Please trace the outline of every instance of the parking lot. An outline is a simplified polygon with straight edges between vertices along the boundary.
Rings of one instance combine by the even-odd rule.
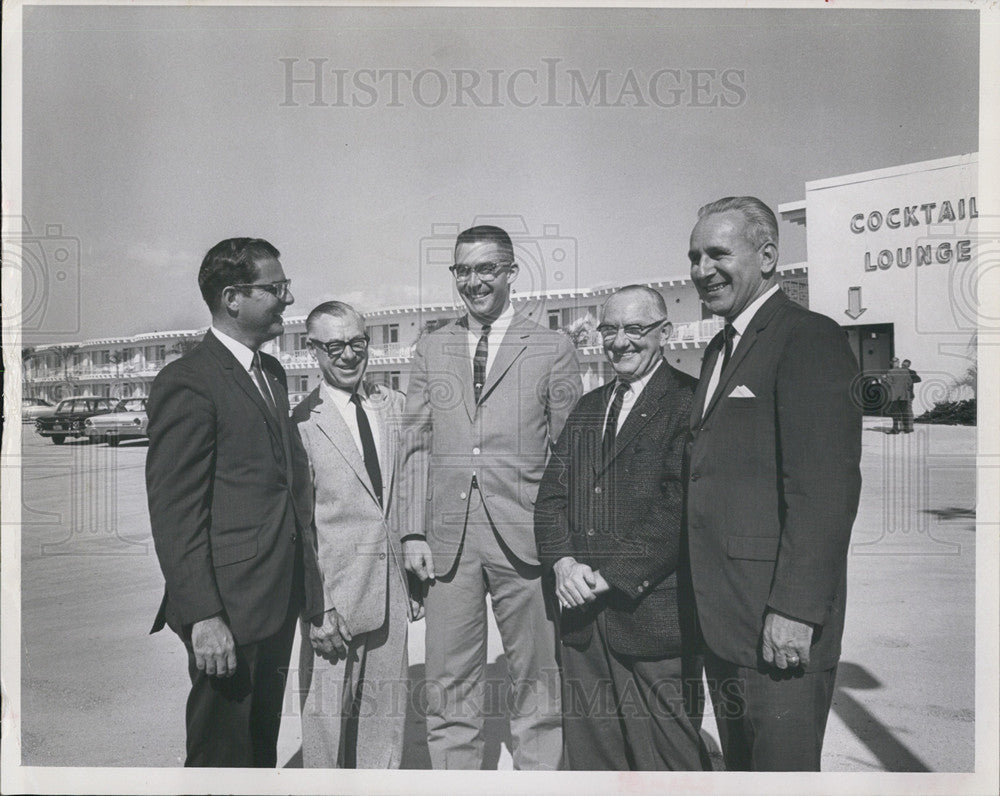
[[[188,686],[184,648],[170,632],[148,635],[162,592],[162,580],[150,538],[143,477],[146,441],[123,441],[117,448],[73,439],[58,447],[38,437],[25,425],[22,452],[22,555],[21,744],[24,765],[164,767],[182,764],[184,745],[183,708]],[[864,434],[862,502],[854,533],[849,569],[848,617],[835,700],[827,733],[823,769],[830,771],[960,772],[973,770],[975,714],[975,428],[918,425],[914,435],[885,435],[886,420],[868,419]],[[299,765],[298,701],[290,683],[279,749],[279,764]],[[498,708],[487,721],[487,764],[494,768],[510,768],[506,721]],[[409,705],[405,768],[429,767],[419,705]],[[419,682],[423,672],[423,622],[411,625],[411,682]],[[503,683],[506,672],[495,628],[491,629],[489,676]],[[715,735],[710,717],[705,732]]]

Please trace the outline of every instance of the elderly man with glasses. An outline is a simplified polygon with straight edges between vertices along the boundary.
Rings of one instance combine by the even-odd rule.
[[[571,414],[546,469],[535,506],[536,534],[540,560],[554,576],[554,589],[562,610],[560,622],[564,725],[569,768],[576,770],[711,770],[699,733],[700,667],[696,664],[692,606],[681,567],[684,498],[683,461],[695,380],[666,364],[661,350],[671,332],[662,295],[646,286],[625,286],[605,302],[598,331],[615,378],[584,396]]]
[[[308,464],[299,436],[290,422],[284,370],[275,358],[259,352],[260,345],[282,333],[284,309],[294,302],[275,247],[263,239],[238,238],[221,241],[206,254],[198,275],[199,288],[212,314],[212,327],[198,347],[162,368],[152,386],[148,402],[149,432],[146,478],[152,535],[167,588],[152,632],[167,624],[184,640],[192,684],[186,710],[188,766],[274,767],[284,687],[298,613],[308,617],[322,613],[311,546],[302,544],[302,533],[310,525],[311,503]]]
[[[422,338],[417,344],[407,395],[402,468],[404,498],[415,514],[402,539],[406,568],[426,583],[426,676],[428,745],[433,768],[480,769],[483,761],[487,644],[486,598],[488,593],[505,650],[512,692],[509,700],[513,764],[516,769],[554,769],[559,766],[562,746],[560,699],[553,612],[545,604],[533,531],[532,508],[549,449],[583,389],[573,345],[567,336],[546,329],[513,310],[509,293],[519,271],[510,237],[497,226],[476,226],[459,234],[452,269],[456,288],[468,311],[462,318]]]
[[[363,316],[344,302],[330,301],[315,307],[306,319],[307,341],[324,379],[292,412],[310,461],[315,498],[310,543],[315,547],[322,580],[324,614],[303,626],[300,664],[303,758],[304,767],[337,768],[397,768],[401,761],[407,698],[407,618],[420,616],[419,606],[410,604],[398,540],[399,532],[390,530],[408,508],[397,499],[395,464],[404,396],[397,391],[363,382],[368,360],[368,340]]]

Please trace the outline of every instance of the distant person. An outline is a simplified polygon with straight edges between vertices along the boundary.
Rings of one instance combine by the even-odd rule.
[[[535,506],[535,528],[540,560],[554,575],[556,596],[562,607],[560,620],[564,734],[570,770],[712,770],[699,734],[700,716],[695,720],[686,679],[701,676],[700,667],[691,671],[693,617],[689,591],[679,589],[684,505],[683,463],[695,380],[666,364],[661,348],[671,332],[662,295],[647,286],[627,286],[614,293],[604,305],[598,330],[615,379],[584,396],[571,414],[548,463]]]
[[[910,370],[906,367],[901,365],[898,358],[892,358],[890,369],[882,376],[882,382],[886,388],[888,401],[887,410],[894,422],[889,434],[906,433],[907,425],[906,417],[908,412],[911,418],[908,429],[912,432],[912,413],[913,383]]]
[[[904,405],[902,429],[903,433],[912,433],[914,429],[914,425],[913,402],[915,398],[914,384],[918,383],[922,381],[921,377],[911,367],[911,362],[908,358],[902,361],[901,367],[907,370],[910,378],[910,384],[907,398]]]
[[[330,301],[313,308],[306,321],[307,341],[324,379],[292,412],[311,464],[315,503],[311,543],[315,543],[324,599],[322,622],[303,623],[300,666],[303,766],[310,768],[398,768],[402,755],[408,672],[407,644],[408,594],[397,530],[389,527],[408,508],[398,500],[395,469],[404,394],[381,386],[367,386],[362,380],[368,363],[369,343],[363,316],[346,303]]]
[[[480,769],[483,761],[487,649],[486,594],[497,621],[511,681],[510,720],[514,769],[554,770],[560,765],[562,745],[560,694],[553,606],[546,605],[533,529],[533,505],[549,451],[581,393],[582,384],[574,346],[568,337],[515,313],[510,300],[511,286],[519,273],[511,240],[503,228],[478,225],[458,235],[451,272],[468,314],[417,341],[407,395],[402,472],[415,519],[402,540],[406,568],[426,584],[426,655],[428,748],[434,769]]]
[[[778,230],[774,212],[755,197],[722,198],[701,208],[689,241],[691,277],[706,308],[725,319],[725,327],[707,347],[693,404],[688,484],[688,539],[697,613],[705,644],[705,664],[727,770],[819,770],[825,728],[833,693],[844,622],[847,554],[860,494],[861,412],[850,397],[857,366],[840,325],[789,300],[777,282]]]
[[[187,766],[274,767],[285,683],[298,613],[308,617],[323,612],[315,599],[315,563],[301,533],[310,525],[311,500],[308,461],[295,427],[290,423],[285,374],[277,359],[259,352],[260,345],[282,333],[282,313],[294,301],[276,249],[263,239],[238,238],[221,241],[206,254],[197,277],[202,295],[212,313],[212,327],[198,346],[160,371],[150,389],[146,480],[152,535],[167,587],[152,633],[168,624],[185,642],[192,685],[187,704]]]

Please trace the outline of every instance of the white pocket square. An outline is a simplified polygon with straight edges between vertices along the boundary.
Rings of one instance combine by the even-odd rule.
[[[729,398],[752,398],[756,397],[752,391],[744,385],[739,385],[730,393]]]

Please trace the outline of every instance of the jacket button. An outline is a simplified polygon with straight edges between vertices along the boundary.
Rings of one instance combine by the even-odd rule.
[[[697,473],[692,473],[689,479],[693,482],[698,480],[699,478],[699,474]]]
[[[649,585],[649,581],[647,580],[642,582],[644,583],[642,584],[644,587],[648,587]]]
[[[587,536],[593,537],[596,533],[595,529],[592,528],[587,530]]]
[[[467,493],[463,491],[463,492],[460,493],[460,499],[462,500],[466,500],[467,498]]]
[[[636,590],[638,593],[642,593],[643,591],[643,586],[638,586],[637,585]]]
[[[383,560],[386,558],[386,554],[384,553],[380,553],[379,556],[379,560]]]
[[[602,492],[602,487],[597,485],[594,489],[594,493],[597,494],[601,494]]]
[[[291,535],[291,540],[293,543],[296,542],[298,538],[297,534],[293,532]]]
[[[472,450],[473,455],[478,455],[482,452],[481,451],[479,447],[474,447]]]

